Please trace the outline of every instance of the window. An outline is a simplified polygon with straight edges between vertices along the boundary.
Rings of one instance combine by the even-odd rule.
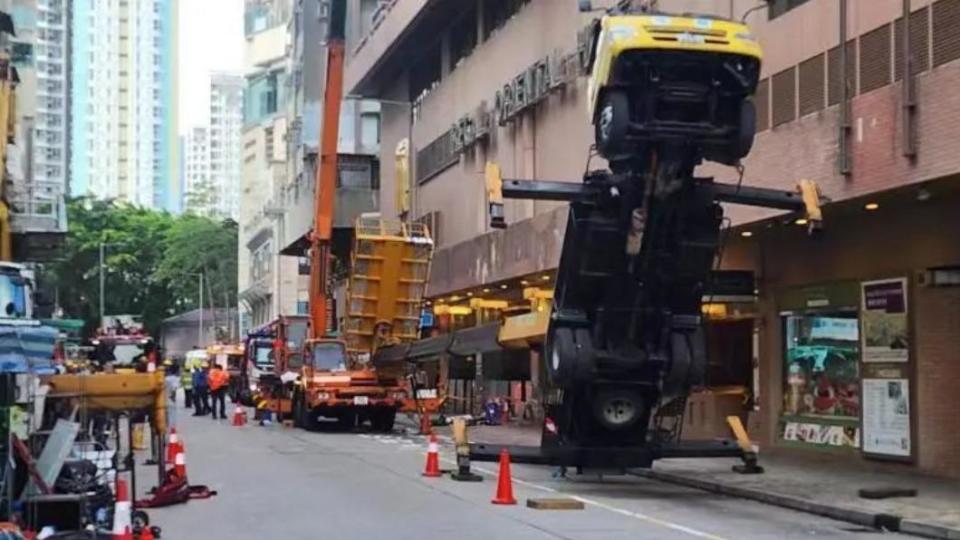
[[[361,113],[361,144],[365,147],[379,146],[381,134],[381,121],[379,113]]]
[[[297,315],[309,315],[309,306],[308,301],[297,301]]]
[[[450,63],[449,70],[451,71],[456,68],[459,63],[473,51],[477,44],[477,19],[476,4],[472,3],[459,20],[454,23],[450,29]]]
[[[794,9],[806,3],[809,0],[771,0],[767,17],[771,20],[783,15],[789,11]]]

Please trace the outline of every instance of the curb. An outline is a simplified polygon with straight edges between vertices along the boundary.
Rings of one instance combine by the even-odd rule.
[[[901,521],[900,532],[929,538],[955,540],[960,540],[960,529],[905,519]]]
[[[676,474],[646,469],[629,471],[631,475],[685,486],[725,495],[746,499],[874,528],[900,532],[923,537],[947,540],[960,540],[960,529],[904,519],[899,516],[883,513],[876,513],[854,508],[814,502],[807,499],[756,489],[730,485],[715,481],[699,479]]]

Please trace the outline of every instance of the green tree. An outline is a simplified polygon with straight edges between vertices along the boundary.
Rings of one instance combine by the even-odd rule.
[[[205,272],[215,302],[204,304],[222,307],[226,301],[236,305],[236,273],[237,225],[231,221],[220,223],[196,216],[178,216],[114,202],[79,198],[68,202],[69,231],[62,261],[47,267],[43,277],[43,285],[51,298],[55,293],[66,317],[85,319],[87,333],[92,332],[99,323],[99,249],[101,241],[105,243],[105,313],[110,314],[140,314],[148,331],[157,334],[162,319],[197,307],[197,272]]]

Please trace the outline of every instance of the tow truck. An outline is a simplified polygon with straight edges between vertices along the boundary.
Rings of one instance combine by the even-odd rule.
[[[622,1],[590,24],[588,109],[595,136],[594,150],[607,161],[608,169],[587,171],[581,181],[504,179],[497,164],[487,163],[486,176],[489,216],[493,227],[504,228],[504,198],[569,202],[568,218],[549,316],[539,320],[531,313],[528,326],[510,317],[500,325],[455,333],[438,346],[456,354],[470,354],[523,342],[543,353],[550,384],[540,447],[472,444],[469,457],[479,461],[495,461],[506,447],[515,462],[620,470],[648,466],[663,457],[737,457],[745,460],[740,472],[759,472],[755,454],[740,423],[731,425],[737,440],[681,441],[680,421],[667,426],[663,417],[684,410],[689,390],[704,383],[708,353],[701,306],[713,289],[732,283],[746,283],[748,296],[753,294],[753,282],[713,268],[722,249],[723,202],[789,211],[814,234],[821,226],[820,196],[815,183],[801,180],[794,191],[744,186],[741,159],[749,153],[755,133],[755,110],[752,100],[760,73],[761,49],[745,24],[712,16],[660,13]],[[694,169],[705,160],[735,166],[741,181],[725,183],[694,175]],[[411,345],[411,351],[437,352],[437,338]],[[590,1],[580,0],[581,10],[590,11]]]

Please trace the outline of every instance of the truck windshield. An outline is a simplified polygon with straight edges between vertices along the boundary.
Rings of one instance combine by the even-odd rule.
[[[336,343],[322,343],[320,344],[315,344],[313,348],[313,368],[319,370],[346,370],[346,357],[345,350],[342,344]]]
[[[272,346],[268,345],[258,345],[255,350],[254,362],[258,367],[262,367],[272,365],[273,359],[271,356]]]
[[[307,321],[290,321],[287,327],[287,341],[292,343],[292,349],[296,350],[301,348],[307,336]]]
[[[129,344],[118,344],[114,347],[113,354],[115,359],[114,362],[118,364],[131,364],[137,356],[143,354],[144,350],[142,346],[128,343]]]
[[[27,297],[25,281],[20,277],[4,273],[0,273],[0,317],[13,318],[21,318],[26,317],[26,299]]]

